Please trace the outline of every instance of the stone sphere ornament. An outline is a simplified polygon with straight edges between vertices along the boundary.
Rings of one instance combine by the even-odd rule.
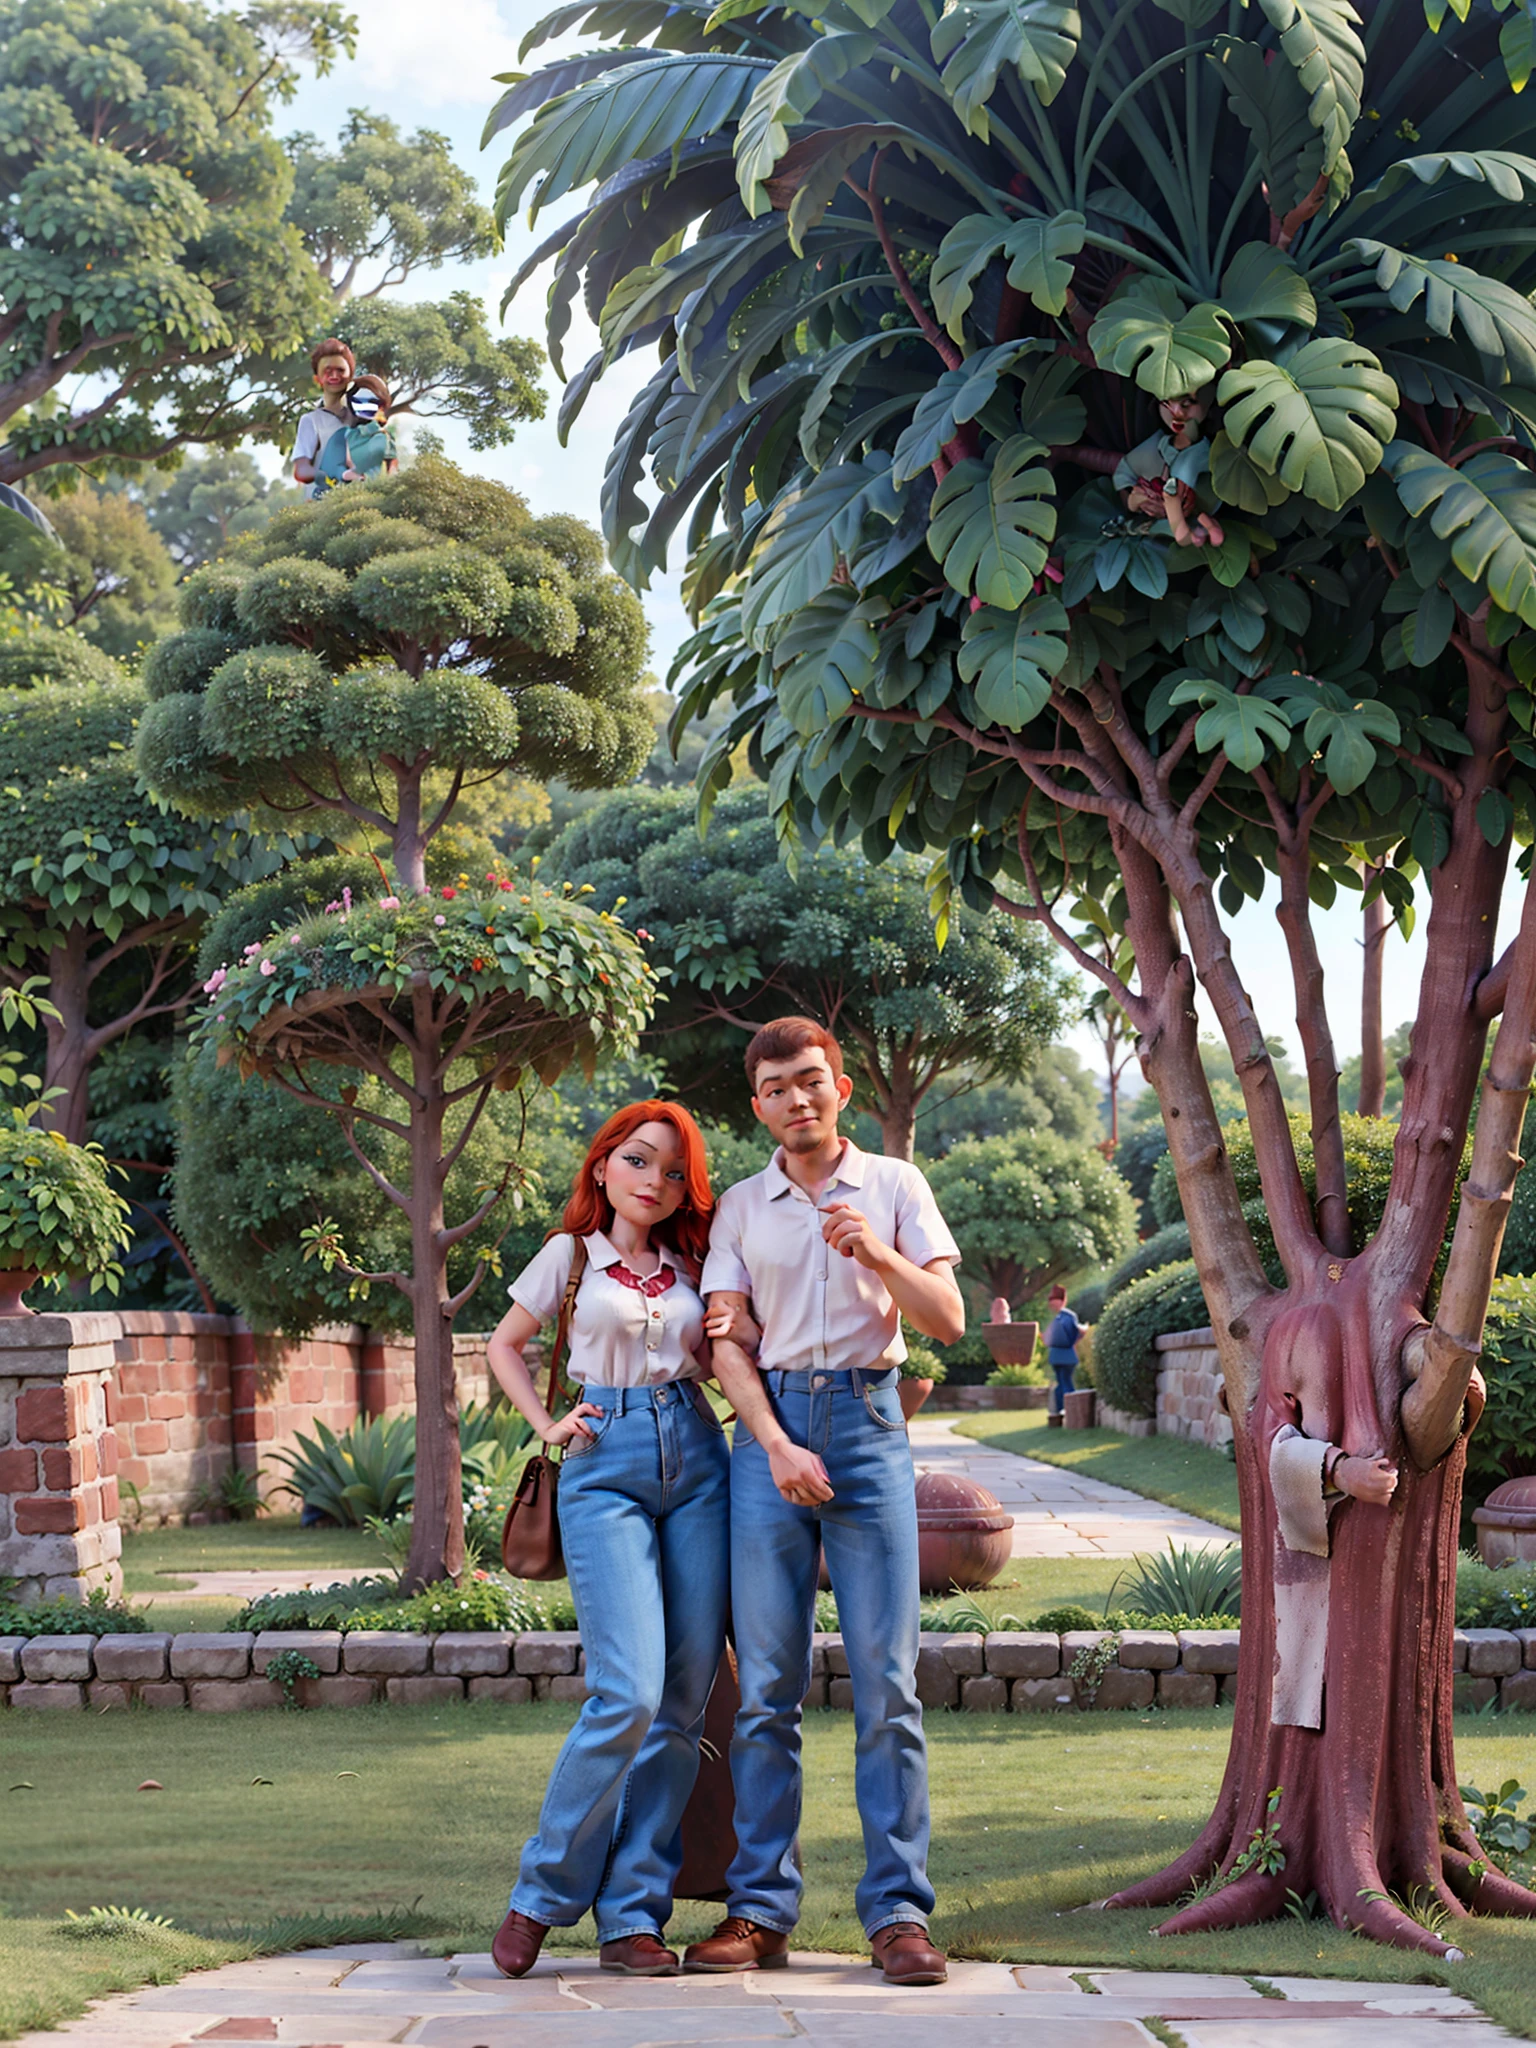
[[[921,1472],[916,1483],[920,1584],[923,1592],[945,1594],[952,1589],[975,1590],[991,1584],[1011,1559],[1013,1519],[989,1490],[974,1480],[952,1474]]]

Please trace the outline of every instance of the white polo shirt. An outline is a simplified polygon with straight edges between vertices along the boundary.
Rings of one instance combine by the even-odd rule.
[[[704,1310],[700,1294],[688,1281],[676,1254],[658,1245],[663,1264],[652,1282],[620,1281],[614,1274],[627,1271],[621,1255],[605,1234],[585,1236],[588,1263],[577,1290],[570,1327],[566,1377],[585,1386],[645,1387],[700,1376]],[[550,1238],[508,1288],[511,1299],[545,1324],[557,1318],[574,1257],[574,1238],[563,1231]],[[667,1271],[673,1276],[669,1284],[659,1284]]]
[[[825,1209],[844,1201],[863,1213],[876,1236],[920,1268],[939,1258],[958,1265],[960,1254],[922,1173],[910,1162],[864,1153],[845,1140],[842,1160],[815,1203],[784,1171],[782,1149],[762,1172],[732,1187],[719,1199],[700,1291],[738,1291],[748,1295],[763,1333],[757,1364],[764,1370],[882,1370],[906,1357],[898,1310],[878,1275],[832,1250],[821,1235]]]

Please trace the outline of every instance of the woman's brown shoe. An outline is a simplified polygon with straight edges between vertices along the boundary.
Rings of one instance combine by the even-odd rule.
[[[520,1978],[530,1970],[537,1958],[548,1929],[547,1925],[514,1910],[509,1910],[492,1943],[491,1952],[493,1962],[500,1973],[507,1978]]]
[[[873,1966],[882,1969],[887,1982],[900,1985],[928,1985],[947,1981],[946,1957],[932,1945],[925,1928],[918,1923],[896,1923],[878,1929],[871,1937]]]
[[[709,1937],[688,1947],[684,1953],[683,1967],[685,1971],[719,1973],[788,1967],[788,1935],[764,1927],[738,1916],[727,1916]]]
[[[648,1933],[641,1933],[601,1944],[599,1954],[600,1967],[603,1971],[634,1976],[670,1976],[678,1973],[679,1963],[677,1955],[665,1947],[658,1937]]]

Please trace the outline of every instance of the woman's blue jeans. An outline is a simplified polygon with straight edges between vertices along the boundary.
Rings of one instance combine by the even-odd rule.
[[[1055,1375],[1055,1382],[1050,1403],[1051,1411],[1064,1414],[1065,1396],[1075,1390],[1075,1363],[1054,1363],[1052,1369]]]
[[[547,1925],[569,1926],[592,1907],[600,1942],[663,1931],[681,1862],[680,1821],[697,1773],[699,1733],[723,1647],[728,1591],[728,1457],[723,1434],[702,1396],[675,1384],[652,1389],[587,1387],[583,1395],[604,1412],[588,1419],[596,1441],[562,1461],[558,1492],[561,1535],[586,1658],[587,1700],[554,1765],[536,1833],[524,1849],[511,1907]]]
[[[925,1743],[915,1683],[920,1612],[914,1469],[894,1373],[787,1373],[763,1375],[776,1415],[792,1440],[822,1457],[835,1495],[817,1510],[788,1504],[774,1485],[765,1452],[738,1421],[731,1464],[732,1609],[742,1698],[731,1751],[738,1850],[729,1873],[729,1912],[785,1933],[796,1925],[803,1885],[793,1857],[801,1810],[801,1714],[809,1684],[819,1555],[824,1549],[854,1690],[855,1789],[867,1860],[855,1903],[867,1933],[897,1922],[926,1923],[935,1898],[925,1870],[930,1827]]]

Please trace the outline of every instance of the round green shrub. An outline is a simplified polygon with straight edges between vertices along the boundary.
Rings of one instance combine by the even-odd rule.
[[[310,751],[316,743],[333,685],[319,657],[289,646],[263,645],[238,654],[221,665],[208,684],[202,727],[208,746],[238,762],[294,759]]]
[[[182,693],[204,691],[213,673],[238,650],[240,642],[233,634],[211,627],[193,627],[156,642],[148,649],[140,669],[140,678],[151,701]]]
[[[351,583],[351,598],[361,618],[380,632],[399,635],[428,644],[448,643],[468,633],[490,633],[507,614],[511,598],[509,581],[498,564],[472,548],[440,545],[372,558]],[[573,616],[569,644],[575,640]]]
[[[122,684],[127,674],[120,664],[77,633],[41,627],[31,627],[0,636],[0,689],[31,689],[53,684]]]
[[[1094,1332],[1094,1383],[1105,1402],[1134,1416],[1149,1417],[1156,1413],[1157,1356],[1153,1348],[1159,1336],[1208,1325],[1209,1315],[1193,1260],[1173,1262],[1136,1280],[1108,1303]]]
[[[1112,1271],[1103,1284],[1103,1302],[1107,1302],[1146,1274],[1162,1266],[1191,1258],[1190,1232],[1187,1225],[1181,1220],[1159,1230],[1136,1246]]]
[[[268,639],[289,631],[324,627],[347,598],[348,581],[340,571],[320,562],[288,556],[253,571],[244,582],[235,607],[238,619],[250,638]]]
[[[1468,1512],[1505,1480],[1536,1472],[1536,1278],[1512,1275],[1495,1282],[1486,1322],[1481,1367],[1488,1384],[1487,1407],[1469,1438],[1465,1488]]]
[[[115,1293],[121,1269],[117,1261],[129,1238],[129,1205],[110,1185],[105,1157],[98,1145],[72,1145],[60,1133],[39,1130],[17,1109],[9,1126],[0,1125],[0,1263],[11,1268],[32,1268],[45,1277],[85,1277]]]
[[[248,570],[222,560],[199,567],[180,585],[180,611],[185,628],[206,628],[236,636],[241,640],[247,638],[238,611],[239,597],[249,574]]]

